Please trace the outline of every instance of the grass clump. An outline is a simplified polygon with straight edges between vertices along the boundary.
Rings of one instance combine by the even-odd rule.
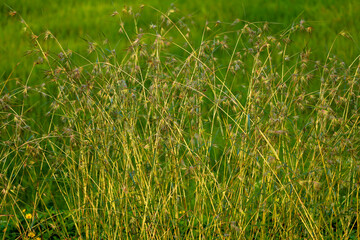
[[[206,23],[200,33],[202,41],[194,42],[186,18],[176,17],[176,8],[165,13],[157,12],[159,20],[157,24],[141,26],[138,13],[125,9],[120,13],[114,11],[113,16],[119,18],[119,30],[129,45],[120,52],[109,42],[97,43],[90,41],[87,56],[64,49],[49,30],[38,37],[23,20],[34,47],[29,54],[35,59],[32,70],[27,79],[14,79],[10,76],[1,86],[1,200],[0,205],[5,213],[1,217],[2,238],[22,238],[145,239],[245,238],[276,239],[280,238],[293,239],[354,239],[359,237],[358,221],[359,215],[359,62],[357,58],[349,65],[330,53],[321,61],[312,59],[311,49],[292,45],[291,38],[295,35],[309,36],[313,31],[303,20],[277,35],[272,34],[267,23],[255,24],[238,20],[230,24],[218,22]],[[43,83],[32,81],[31,73],[40,69],[44,74]],[[49,40],[56,44],[53,50],[44,48]],[[133,26],[124,22],[125,16],[133,18]]]

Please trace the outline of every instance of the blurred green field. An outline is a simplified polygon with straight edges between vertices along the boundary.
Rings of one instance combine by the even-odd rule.
[[[336,36],[342,31],[347,31],[352,39],[343,38],[337,41],[332,52],[345,61],[351,61],[360,53],[359,40],[360,25],[355,23],[360,22],[360,16],[356,13],[360,12],[360,6],[356,0],[317,0],[295,1],[284,0],[266,1],[257,0],[231,1],[210,1],[176,1],[172,3],[179,9],[179,16],[186,16],[191,15],[195,29],[203,29],[206,20],[212,22],[219,20],[226,23],[231,23],[237,18],[253,22],[268,21],[275,34],[289,27],[295,22],[299,22],[302,18],[306,24],[313,27],[313,32],[308,46],[316,58],[325,58]],[[134,12],[144,2],[138,1],[107,1],[101,4],[94,0],[86,1],[49,1],[35,0],[31,1],[19,0],[6,0],[0,6],[0,23],[1,27],[0,36],[0,73],[1,79],[6,79],[16,64],[22,61],[24,62],[15,73],[24,77],[28,74],[31,64],[22,58],[27,50],[31,49],[31,44],[22,31],[23,26],[8,15],[11,8],[19,13],[27,22],[37,35],[49,29],[57,37],[64,47],[82,53],[86,51],[87,45],[83,38],[99,41],[109,39],[111,43],[116,44],[121,37],[118,32],[119,22],[110,16],[112,12],[122,10],[125,5],[133,6]],[[168,1],[150,0],[145,4],[166,12],[172,2]],[[155,23],[160,20],[154,16],[154,12],[149,10],[144,12],[141,21],[148,25]],[[303,45],[304,39],[293,39]]]

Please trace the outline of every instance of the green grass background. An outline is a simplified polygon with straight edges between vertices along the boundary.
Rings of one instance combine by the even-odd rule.
[[[276,33],[291,26],[293,22],[298,22],[303,19],[314,28],[308,47],[312,49],[314,56],[321,58],[325,58],[337,34],[343,31],[347,31],[353,39],[342,39],[336,42],[332,52],[346,62],[352,61],[360,52],[358,41],[359,39],[360,25],[355,23],[360,22],[360,16],[356,13],[360,12],[360,4],[355,0],[310,0],[302,1],[286,0],[264,1],[260,0],[226,1],[171,1],[149,0],[145,4],[166,12],[172,2],[180,11],[179,16],[192,15],[194,28],[202,29],[206,21],[219,21],[231,23],[236,18],[253,22],[266,21],[271,22],[271,29]],[[118,20],[109,16],[115,11],[120,12],[125,5],[132,6],[135,11],[145,1],[109,1],[99,2],[94,0],[84,1],[50,1],[34,0],[30,1],[22,0],[6,0],[0,6],[1,14],[0,23],[1,27],[0,36],[0,73],[1,79],[6,79],[18,62],[22,61],[25,52],[31,48],[29,38],[22,33],[23,26],[8,15],[9,7],[18,12],[27,22],[37,35],[48,29],[56,36],[64,47],[84,53],[87,47],[86,42],[81,38],[89,38],[100,41],[106,38],[115,43],[122,37],[118,32]],[[155,23],[158,19],[154,16],[154,11],[148,9],[140,19],[146,24]],[[16,72],[17,75],[27,76],[31,63],[27,62],[22,64]],[[301,43],[305,39],[294,39]]]
[[[18,78],[26,85],[31,86],[42,83],[44,79],[43,72],[45,67],[41,65],[35,68],[34,72],[30,74],[36,56],[24,57],[26,51],[34,48],[28,34],[23,31],[24,25],[19,22],[18,18],[9,16],[9,10],[16,11],[29,25],[35,34],[40,34],[49,29],[60,42],[64,49],[70,49],[91,60],[96,56],[86,54],[88,46],[87,40],[102,43],[106,38],[117,52],[126,52],[125,45],[127,41],[124,35],[119,33],[119,19],[110,15],[115,11],[121,12],[124,5],[131,6],[136,13],[142,1],[109,1],[100,3],[94,0],[84,1],[76,1],[6,0],[0,4],[1,23],[0,40],[0,81],[5,81],[11,74],[11,79]],[[313,31],[311,35],[305,33],[293,35],[292,39],[295,43],[294,48],[299,52],[304,48],[311,49],[313,59],[326,60],[329,50],[349,65],[360,54],[359,41],[359,15],[360,5],[354,0],[327,0],[287,1],[283,0],[271,1],[252,0],[248,1],[192,1],[176,1],[172,3],[179,9],[175,16],[179,18],[186,16],[192,19],[191,32],[191,41],[196,48],[200,43],[202,31],[207,20],[213,24],[218,20],[225,24],[231,24],[236,18],[252,22],[269,22],[272,33],[278,35],[285,30],[290,28],[293,23],[299,23],[303,18],[306,26],[313,26]],[[60,119],[55,117],[54,122],[37,120],[45,115],[53,99],[39,101],[40,97],[34,94],[32,99],[20,98],[17,102],[25,102],[25,115],[30,119],[34,126],[39,125],[40,133],[52,130],[49,126],[61,125]],[[149,25],[160,23],[160,16],[153,8],[145,7],[139,22],[145,32],[149,32]],[[165,12],[171,5],[171,1],[149,0],[144,4]],[[133,21],[132,17],[122,17],[126,27],[133,40],[135,37],[132,28]],[[25,203],[30,202],[36,192],[35,187],[28,183],[31,188],[21,200]],[[49,50],[55,56],[61,50],[53,43],[44,43],[45,51]],[[305,162],[309,165],[302,172],[307,172],[312,167],[311,156],[303,156]],[[212,152],[211,157],[214,161],[225,147],[220,145],[220,150]],[[299,125],[304,125],[304,130],[310,120],[303,114]],[[5,88],[3,93],[12,92],[13,82],[9,81]],[[290,150],[281,153],[281,158],[291,159]],[[190,180],[188,190],[195,191],[195,181]],[[226,169],[219,168],[217,175],[221,181],[225,182],[221,173]],[[216,139],[216,134],[221,135],[218,131],[214,131],[214,141],[221,143],[222,138]],[[13,108],[22,113],[21,104]],[[83,130],[87,129],[87,124],[80,125],[79,129]],[[309,209],[316,211],[316,205],[311,204]],[[346,176],[347,172],[337,171],[339,175]],[[316,78],[315,89],[320,83],[319,78]],[[20,154],[9,158],[24,158]],[[39,174],[31,173],[36,177],[43,177]],[[347,208],[339,205],[339,211]],[[129,113],[134,112],[130,104]],[[262,192],[258,186],[255,192]],[[317,194],[311,195],[316,201]],[[188,196],[193,196],[192,192],[187,192]],[[222,32],[220,23],[219,30],[212,30]],[[26,78],[32,76],[28,83]],[[248,128],[250,133],[250,117]],[[261,120],[266,123],[267,118]],[[49,170],[44,168],[44,173]],[[224,119],[224,115],[218,114]],[[345,152],[343,159],[347,157]],[[339,113],[343,113],[340,108]],[[332,201],[327,199],[327,203]]]

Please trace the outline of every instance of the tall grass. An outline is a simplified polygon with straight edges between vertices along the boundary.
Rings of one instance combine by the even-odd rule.
[[[360,18],[357,14],[360,10],[357,0],[309,0],[298,2],[283,0],[269,1],[265,2],[261,0],[223,1],[209,0],[205,2],[186,0],[182,1],[175,1],[175,5],[179,8],[176,13],[179,18],[190,15],[191,19],[190,29],[202,29],[206,20],[230,23],[236,18],[243,19],[254,22],[265,21],[272,23],[270,26],[272,31],[277,32],[282,30],[293,23],[304,19],[312,25],[315,30],[311,36],[312,41],[308,42],[313,51],[313,57],[323,60],[323,55],[328,52],[331,42],[339,31],[345,30],[351,33],[353,39],[337,41],[332,51],[347,63],[360,54],[360,49],[358,45],[360,28],[358,24]],[[113,47],[118,50],[124,47],[122,39],[118,33],[118,22],[108,16],[117,9],[120,13],[125,4],[134,11],[138,11],[139,4],[144,1],[127,0],[102,2],[101,5],[97,0],[79,1],[75,2],[70,0],[54,1],[34,0],[30,1],[24,0],[5,0],[0,3],[0,23],[1,27],[0,36],[0,81],[5,80],[30,46],[28,39],[18,33],[22,31],[22,26],[13,20],[8,13],[10,7],[22,15],[31,25],[34,32],[39,33],[50,29],[64,47],[84,54],[84,43],[81,39],[90,37],[101,43],[105,35],[113,43],[120,41]],[[157,24],[159,20],[157,15],[145,8],[141,13],[140,24],[147,25],[151,23]],[[28,71],[31,67],[31,62],[24,61],[14,74],[14,76],[24,78],[28,75]],[[170,5],[170,1],[148,0],[144,2],[165,11]],[[303,44],[306,38],[294,36],[293,40],[298,44]],[[196,34],[202,31],[193,31],[192,40],[200,41],[201,37]],[[55,46],[48,42],[44,49],[53,49]],[[34,72],[33,77],[41,78],[41,74]],[[123,23],[132,22],[130,18]]]
[[[42,84],[31,84],[31,75],[23,81],[10,77],[0,86],[1,128],[1,229],[3,238],[118,239],[250,239],[356,239],[360,236],[359,223],[359,59],[347,65],[329,52],[324,62],[313,60],[310,49],[292,46],[291,38],[296,34],[307,36],[312,34],[312,28],[301,21],[280,34],[271,36],[266,23],[254,24],[236,19],[231,25],[219,22],[207,23],[201,31],[201,43],[194,42],[185,18],[179,20],[173,17],[174,8],[164,13],[153,10],[161,19],[157,25],[142,26],[136,13],[125,9],[122,13],[114,12],[114,17],[119,19],[120,31],[129,43],[125,52],[116,52],[111,44],[89,42],[88,55],[65,50],[50,31],[38,35],[22,20],[35,48],[30,53],[35,60],[33,70],[42,69],[45,77]],[[123,15],[133,16],[133,29],[127,29],[123,23]],[[44,51],[47,40],[55,43],[60,52]],[[348,36],[344,32],[337,37]]]

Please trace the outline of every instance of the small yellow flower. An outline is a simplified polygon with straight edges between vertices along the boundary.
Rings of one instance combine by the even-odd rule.
[[[34,240],[42,240],[40,239],[42,238],[38,237]]]
[[[34,232],[29,232],[28,235],[28,237],[32,238],[36,236]]]
[[[25,213],[26,211],[26,209],[23,209],[22,212]]]
[[[30,214],[26,214],[25,217],[27,219],[32,219],[32,214],[28,213]]]

